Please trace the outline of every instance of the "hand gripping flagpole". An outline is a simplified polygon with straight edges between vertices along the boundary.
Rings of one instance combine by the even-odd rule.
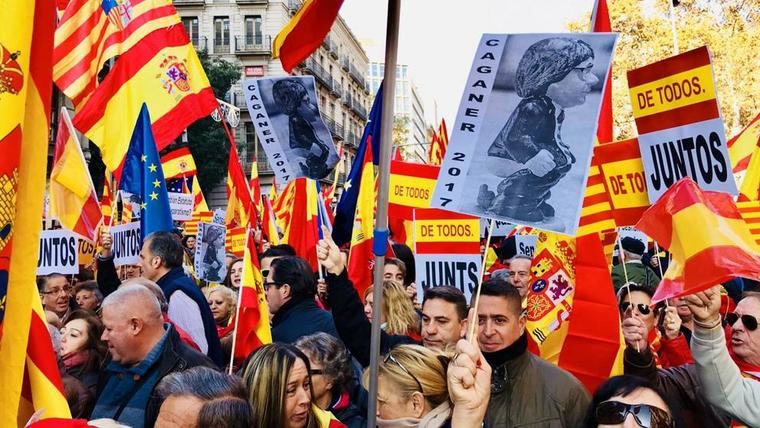
[[[393,109],[394,108],[397,58],[400,0],[388,0],[388,11],[386,31],[385,65],[383,85],[383,101],[381,121],[381,133],[376,221],[373,239],[373,250],[375,257],[373,299],[377,308],[382,307],[382,287],[384,263],[384,257],[386,252],[388,235],[388,205],[390,166],[392,145]],[[376,424],[377,398],[377,380],[380,345],[380,311],[373,311],[371,336],[368,416],[367,423],[368,428],[375,428]],[[373,150],[370,146],[366,150]]]

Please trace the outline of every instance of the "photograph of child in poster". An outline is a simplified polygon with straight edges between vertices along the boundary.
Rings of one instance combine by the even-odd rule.
[[[201,279],[211,282],[221,283],[227,275],[227,269],[225,261],[225,225],[204,223],[200,222],[198,230],[195,259],[195,269],[197,276]]]
[[[259,138],[275,173],[279,182],[284,183],[296,177],[307,177],[313,179],[320,179],[329,175],[339,159],[331,135],[320,114],[314,78],[310,76],[289,76],[269,79],[258,79],[244,82],[243,86],[251,116]]]
[[[601,99],[616,39],[614,34],[553,34],[483,35],[468,81],[434,195],[432,206],[573,235],[577,229],[594,142]]]

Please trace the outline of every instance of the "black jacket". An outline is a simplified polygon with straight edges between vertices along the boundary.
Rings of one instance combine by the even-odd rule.
[[[320,332],[324,332],[337,338],[338,334],[332,315],[328,312],[319,308],[316,304],[313,299],[306,299],[297,301],[291,300],[284,304],[272,318],[272,338],[274,342],[288,343],[291,344],[298,340],[299,338]]]
[[[339,275],[327,274],[325,280],[328,286],[328,299],[339,335],[348,349],[364,368],[370,365],[370,356],[371,324],[364,314],[362,303],[345,270]],[[406,344],[421,344],[410,337],[401,335],[390,335],[381,331],[380,353],[384,354],[397,345]]]
[[[106,258],[102,258],[96,255],[97,265],[96,280],[99,288],[104,297],[107,296],[116,290],[121,283],[113,260],[113,256]]]

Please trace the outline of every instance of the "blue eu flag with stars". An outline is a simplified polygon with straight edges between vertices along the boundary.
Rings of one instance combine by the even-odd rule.
[[[140,212],[141,234],[143,238],[153,232],[160,231],[172,231],[174,227],[168,198],[166,182],[164,178],[159,155],[152,131],[150,118],[147,106],[143,104],[135,126],[127,153],[124,160],[122,174],[119,189],[137,195],[140,199]]]

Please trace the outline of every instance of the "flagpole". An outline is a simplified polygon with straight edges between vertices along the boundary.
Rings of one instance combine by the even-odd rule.
[[[667,0],[669,5],[669,17],[671,25],[671,29],[673,41],[673,55],[678,55],[679,52],[678,41],[676,26],[675,11],[675,7],[672,0]]]
[[[228,374],[232,375],[234,363],[235,349],[237,336],[237,332],[239,323],[239,316],[241,304],[242,294],[243,290],[242,289],[243,285],[242,283],[238,293],[237,306],[235,316],[235,326],[232,335],[233,335],[232,342],[230,361],[230,365],[228,370]],[[246,268],[251,269],[245,261],[245,251],[248,251],[248,241],[250,237],[250,222],[246,229],[246,237],[244,251],[244,257],[243,270],[240,277],[245,278],[245,274]],[[249,254],[251,258],[257,255],[252,254]]]
[[[483,280],[488,251],[489,249],[495,222],[493,219],[489,219],[489,225],[485,248],[482,258],[479,279],[477,286],[476,293],[474,297],[474,302],[471,309],[475,312],[476,317],[477,313],[481,291],[481,287]],[[467,337],[469,337],[473,344],[476,344],[476,332],[477,322],[471,322],[468,326],[468,333]]]
[[[375,255],[375,261],[373,299],[377,308],[382,308],[382,289],[384,261],[387,246],[388,230],[388,204],[390,169],[395,92],[397,60],[400,0],[388,0],[388,11],[386,31],[385,64],[383,86],[383,101],[381,121],[381,132],[376,221],[373,239],[373,251]],[[376,427],[377,393],[378,384],[377,380],[380,345],[380,311],[373,311],[370,354],[370,382],[368,394],[368,414],[367,427],[372,428]],[[370,146],[366,150],[373,150]]]

